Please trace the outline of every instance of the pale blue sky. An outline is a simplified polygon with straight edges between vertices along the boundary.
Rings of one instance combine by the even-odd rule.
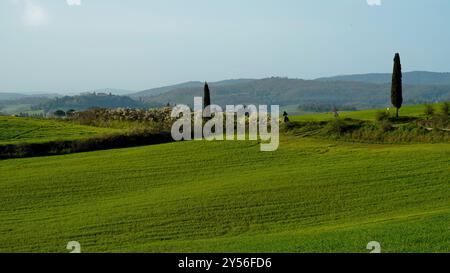
[[[137,90],[192,80],[212,81],[233,78],[260,78],[272,76],[286,76],[296,78],[312,78],[341,74],[391,71],[393,54],[399,50],[402,56],[404,70],[450,71],[450,34],[450,0],[382,0],[381,5],[369,6],[366,0],[123,0],[81,0],[81,5],[69,6],[65,0],[0,0],[0,91],[34,91],[65,92],[89,90],[108,87]]]

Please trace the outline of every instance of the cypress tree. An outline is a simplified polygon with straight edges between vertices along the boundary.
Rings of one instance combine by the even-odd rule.
[[[208,85],[206,81],[205,83],[204,88],[204,109],[206,110],[207,107],[211,105],[211,103],[210,90]],[[210,115],[210,111],[205,111],[206,116],[207,115]]]
[[[399,115],[399,110],[401,107],[403,102],[402,87],[402,73],[401,62],[399,53],[396,53],[394,60],[394,66],[392,78],[391,96],[391,100],[392,104],[396,109],[396,116],[398,119]]]
[[[211,100],[209,87],[207,83],[205,81],[204,92],[204,106],[205,108],[211,105]]]

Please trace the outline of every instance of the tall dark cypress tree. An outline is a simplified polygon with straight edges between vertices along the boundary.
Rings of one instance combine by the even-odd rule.
[[[206,81],[205,83],[204,90],[204,106],[205,110],[209,105],[210,107],[211,103],[210,90],[208,85]]]
[[[398,119],[399,115],[399,110],[402,106],[403,101],[402,88],[402,73],[401,62],[399,53],[396,53],[394,60],[394,66],[392,78],[391,97],[391,101],[393,106],[396,107],[396,116]]]

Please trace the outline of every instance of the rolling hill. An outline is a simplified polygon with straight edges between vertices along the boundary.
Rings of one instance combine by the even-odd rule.
[[[369,241],[380,241],[383,252],[450,252],[450,190],[448,186],[450,143],[396,145],[352,143],[282,134],[279,151],[271,153],[260,152],[258,143],[253,141],[231,141],[219,142],[193,141],[47,157],[0,160],[0,199],[2,203],[0,214],[0,252],[67,252],[65,247],[68,241],[80,241],[83,252],[326,252],[368,252],[366,246]],[[3,116],[0,120],[0,143],[32,142],[64,137],[75,138],[104,133],[102,129],[84,126],[75,126],[63,121],[22,119]],[[424,106],[410,106],[403,110],[411,116],[420,116]],[[375,113],[371,111],[352,112],[352,118],[369,119]],[[326,120],[328,116],[320,115],[304,120]]]
[[[82,95],[72,96],[66,96],[58,98],[53,99],[41,104],[40,107],[46,112],[53,111],[61,109],[66,111],[70,109],[81,110],[86,110],[92,108],[139,108],[148,106],[140,102],[132,99],[126,96],[120,96],[104,93],[87,93]]]
[[[0,163],[0,197],[2,204],[0,211],[0,252],[66,252],[65,245],[70,241],[80,241],[83,252],[368,252],[366,246],[369,241],[380,241],[383,252],[450,252],[450,190],[448,184],[450,144],[378,145],[341,143],[288,136],[283,135],[279,151],[272,153],[261,153],[256,142],[210,142],[196,141],[49,157],[7,160]]]
[[[128,95],[133,98],[137,98],[145,97],[154,96],[166,93],[171,91],[188,88],[202,88],[205,82],[195,81],[188,82],[174,85],[156,88],[146,90]],[[216,87],[219,86],[223,86],[236,84],[250,82],[255,80],[251,79],[239,79],[233,80],[224,80],[222,81],[209,83],[209,85]]]
[[[105,88],[103,89],[97,89],[92,91],[92,92],[99,93],[104,93],[108,94],[110,93],[113,95],[119,96],[123,96],[131,94],[135,92],[136,91],[127,90],[123,89],[109,88]]]
[[[50,93],[16,93],[0,92],[0,102],[5,101],[12,101],[24,99],[30,99],[28,100],[37,99],[42,99],[46,98],[47,99],[54,98],[58,96],[58,94]]]
[[[229,104],[277,104],[285,108],[301,106],[305,109],[320,109],[334,105],[342,109],[365,109],[390,107],[390,88],[391,74],[385,74],[369,74],[340,76],[313,80],[306,80],[275,77],[257,80],[253,79],[245,79],[227,80],[209,83],[211,88],[213,103],[223,106]],[[73,96],[68,96],[51,99],[45,102],[35,103],[20,102],[28,96],[17,94],[3,94],[3,98],[12,99],[0,102],[0,107],[6,114],[13,114],[19,111],[34,110],[40,107],[46,112],[60,109],[67,110],[71,109],[82,110],[94,107],[111,108],[121,107],[126,108],[137,108],[160,107],[169,104],[182,104],[193,105],[193,96],[202,96],[204,83],[199,81],[194,81],[157,88],[134,93],[126,90],[108,89],[99,90],[103,96],[84,94]],[[404,92],[405,104],[415,104],[446,101],[450,101],[450,73],[418,72],[406,72],[404,76]],[[114,96],[115,92],[127,96]],[[0,101],[2,100],[2,93],[0,93]],[[112,96],[108,96],[111,92]]]
[[[27,97],[26,95],[18,93],[14,93],[0,92],[0,101],[4,101],[13,100],[19,99]]]
[[[441,85],[450,86],[450,73],[427,72],[425,71],[414,71],[412,72],[407,72],[403,73],[403,80],[404,84],[411,85]],[[383,84],[390,83],[392,79],[392,74],[388,73],[371,73],[367,74],[345,75],[339,76],[322,78],[316,79],[322,81],[352,81],[368,83],[379,84]]]
[[[0,116],[0,145],[23,143],[39,143],[60,140],[71,140],[120,132],[120,130],[87,126],[77,125],[67,121],[40,119],[24,118]]]
[[[273,77],[275,78],[270,78],[226,85],[211,86],[211,92],[213,103],[221,105],[234,104],[277,104],[282,106],[291,105],[302,105],[314,103],[335,104],[339,106],[352,107],[359,109],[386,107],[390,105],[390,84],[374,84],[359,82],[331,81],[305,80]],[[405,98],[405,104],[415,104],[420,103],[450,100],[450,86],[429,85],[427,86],[418,85],[416,86],[405,86],[404,96]],[[145,97],[145,101],[149,103],[164,105],[169,102],[172,104],[183,104],[192,105],[194,96],[203,96],[203,85],[193,87],[184,87],[173,90],[154,96]]]

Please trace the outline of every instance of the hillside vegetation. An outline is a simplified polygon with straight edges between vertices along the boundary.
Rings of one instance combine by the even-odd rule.
[[[205,82],[195,81],[191,81],[183,83],[167,86],[156,88],[146,90],[130,94],[130,97],[137,99],[144,97],[146,97],[158,95],[172,91],[185,88],[203,88]],[[210,87],[215,87],[228,85],[251,82],[255,80],[253,79],[236,79],[232,80],[226,80],[215,82],[209,83]]]
[[[444,73],[421,71],[414,71],[412,72],[405,72],[402,79],[404,84],[411,85],[450,85],[450,73]],[[369,83],[380,84],[391,83],[392,79],[392,73],[370,73],[368,74],[344,75],[340,76],[321,78],[317,80],[324,81],[352,81]]]
[[[375,84],[359,82],[306,80],[283,78],[268,78],[259,80],[233,84],[216,86],[211,88],[211,95],[213,99],[213,103],[223,106],[229,104],[235,105],[242,104],[247,104],[263,105],[272,104],[284,106],[295,105],[304,106],[302,105],[328,104],[331,102],[337,106],[343,108],[350,108],[363,109],[384,107],[390,104],[390,84]],[[415,104],[450,100],[450,86],[442,85],[409,85],[405,87],[405,104]],[[159,95],[144,97],[145,102],[153,104],[167,105],[167,103],[193,105],[193,96],[202,96],[202,88],[198,87],[182,87]]]
[[[85,110],[93,108],[134,108],[147,107],[148,105],[142,103],[132,99],[126,96],[118,96],[110,94],[99,94],[94,93],[90,94],[86,94],[75,96],[65,96],[61,98],[57,98],[53,99],[41,104],[38,108],[42,108],[46,112],[61,109],[66,111],[71,109],[80,110]]]
[[[284,124],[283,128],[288,132],[297,136],[310,137],[317,137],[325,139],[339,140],[362,143],[389,143],[393,144],[420,143],[435,143],[450,142],[450,117],[448,113],[449,103],[442,103],[433,105],[423,105],[409,106],[402,108],[402,116],[398,118],[395,117],[395,111],[391,109],[368,110],[349,112],[319,114],[314,115],[294,116],[290,118],[290,122]]]
[[[312,80],[308,80],[274,77],[262,79],[233,79],[209,83],[214,103],[223,106],[230,104],[253,104],[260,105],[275,104],[283,107],[300,106],[302,110],[295,113],[328,111],[330,103],[344,110],[351,110],[377,108],[385,107],[390,105],[389,95],[391,87],[390,83],[392,78],[392,74],[366,74],[362,75],[348,75]],[[129,91],[109,88],[75,96],[65,96],[50,94],[28,96],[8,93],[0,93],[0,113],[9,114],[33,114],[51,113],[57,110],[85,110],[93,108],[149,108],[178,104],[193,105],[193,96],[202,96],[204,82],[196,81],[145,90],[133,93]],[[420,72],[406,72],[404,76],[405,105],[410,105],[422,103],[432,103],[450,100],[450,73]],[[128,96],[116,96],[117,94],[126,95]]]

